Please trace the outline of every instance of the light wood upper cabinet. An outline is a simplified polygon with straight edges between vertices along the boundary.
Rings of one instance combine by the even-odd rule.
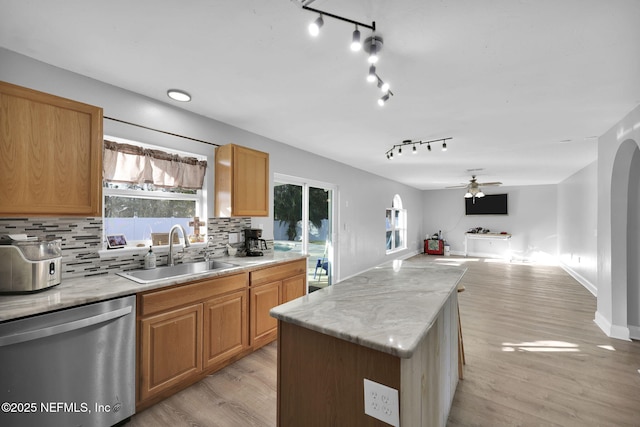
[[[0,216],[101,216],[103,112],[100,108],[3,82],[0,83]]]
[[[269,154],[233,144],[217,147],[215,155],[215,217],[224,217],[242,216],[247,217],[268,216],[269,212]]]

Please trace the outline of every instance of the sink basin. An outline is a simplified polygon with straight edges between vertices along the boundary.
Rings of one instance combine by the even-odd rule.
[[[165,266],[147,270],[138,270],[116,273],[116,274],[141,284],[145,284],[152,283],[156,281],[208,272],[232,268],[238,266],[235,264],[214,260],[190,263],[180,264],[172,266]]]

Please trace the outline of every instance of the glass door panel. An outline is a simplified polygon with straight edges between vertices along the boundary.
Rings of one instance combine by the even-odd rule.
[[[334,249],[332,244],[333,240],[333,220],[335,207],[332,201],[337,189],[330,184],[310,183],[303,179],[275,174],[274,179],[274,250],[279,251],[290,251],[308,254],[307,277],[308,291],[312,292],[332,284]]]
[[[308,277],[308,281],[310,289],[320,288],[331,285],[331,281],[332,237],[332,190],[310,186],[309,189],[309,222],[308,239],[309,267],[313,267],[313,276]]]
[[[290,251],[304,253],[303,242],[302,224],[303,216],[303,186],[299,185],[276,182],[274,182],[274,249],[277,251]]]

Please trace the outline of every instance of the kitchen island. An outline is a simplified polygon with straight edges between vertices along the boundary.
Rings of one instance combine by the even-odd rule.
[[[445,426],[458,379],[458,349],[457,285],[465,272],[464,268],[431,264],[421,255],[408,260],[397,261],[374,268],[342,282],[271,309],[271,315],[278,319],[278,421],[279,427],[296,426],[331,426],[338,425],[361,426],[393,425],[412,426]],[[366,380],[389,387],[388,391],[364,393]],[[395,389],[398,403],[392,402]]]

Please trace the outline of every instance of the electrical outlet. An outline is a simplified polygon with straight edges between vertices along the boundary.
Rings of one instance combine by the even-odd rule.
[[[229,244],[239,243],[238,242],[240,233],[236,233],[230,232],[228,235]]]
[[[364,394],[365,414],[371,416],[395,427],[399,427],[399,403],[398,390],[389,387],[364,378]]]

